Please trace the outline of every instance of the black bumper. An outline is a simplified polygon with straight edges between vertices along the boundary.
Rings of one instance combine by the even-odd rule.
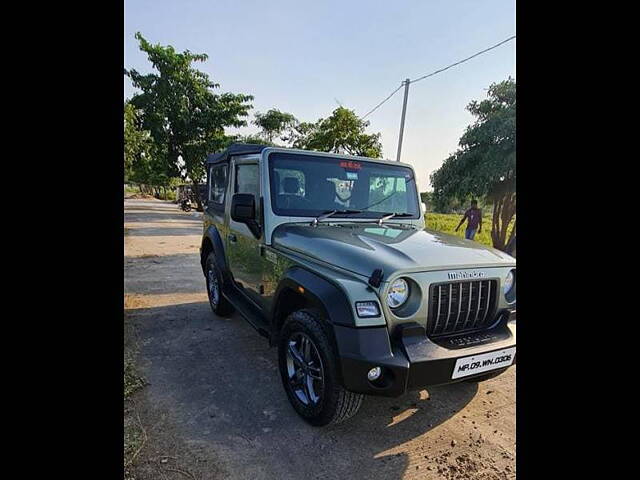
[[[386,327],[354,328],[333,326],[340,358],[343,384],[348,390],[365,394],[395,397],[412,390],[418,390],[429,386],[452,383],[472,378],[483,374],[473,375],[452,379],[454,367],[458,358],[515,347],[515,327],[505,323],[491,330],[480,334],[464,335],[434,342],[426,337],[424,329],[414,324],[402,329],[391,339]],[[371,383],[367,377],[368,370],[379,365],[383,372],[379,381]]]

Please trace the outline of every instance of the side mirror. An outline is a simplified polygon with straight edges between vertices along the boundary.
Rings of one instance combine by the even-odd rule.
[[[423,211],[423,214],[426,214],[427,212],[427,204],[425,202],[421,202]]]
[[[260,226],[256,220],[256,204],[255,196],[251,194],[238,193],[233,195],[231,205],[231,219],[237,222],[246,224],[255,237],[259,239],[261,232]]]
[[[238,193],[233,195],[231,206],[231,216],[232,220],[242,223],[246,223],[252,220],[255,220],[255,197],[251,194]]]

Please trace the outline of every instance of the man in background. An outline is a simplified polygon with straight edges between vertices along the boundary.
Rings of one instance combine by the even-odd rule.
[[[482,214],[481,210],[477,206],[477,201],[472,199],[471,203],[471,207],[465,212],[463,217],[458,225],[455,230],[457,232],[466,219],[468,222],[465,232],[465,238],[468,239],[473,240],[476,232],[481,233],[482,223]]]

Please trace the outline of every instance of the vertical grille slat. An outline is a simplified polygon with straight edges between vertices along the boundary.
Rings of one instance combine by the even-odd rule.
[[[486,320],[488,313],[489,313],[491,297],[491,287],[489,283],[487,286],[487,298],[486,303],[485,312],[483,316],[482,322],[483,324]]]
[[[477,305],[475,314],[472,326],[471,328],[476,328],[478,317],[480,310],[481,301],[482,297],[482,281],[478,282],[479,291],[477,301]]]
[[[461,311],[461,306],[463,294],[463,284],[462,282],[458,284],[459,293],[458,291],[458,304],[456,320],[454,324],[453,330],[455,331],[457,329]]]
[[[431,285],[429,296],[429,312],[427,322],[427,336],[435,336],[471,331],[481,330],[492,325],[495,311],[497,280],[471,280],[460,282],[449,282]]]
[[[436,288],[438,288],[438,296],[436,304],[437,304],[437,311],[436,315],[435,320],[434,332],[437,331],[440,315],[440,313],[441,307],[440,309],[441,301],[441,287],[440,285]]]
[[[443,330],[444,333],[445,331],[446,333],[449,322],[451,315],[451,310],[452,294],[453,284],[449,284],[448,304],[447,315]]]

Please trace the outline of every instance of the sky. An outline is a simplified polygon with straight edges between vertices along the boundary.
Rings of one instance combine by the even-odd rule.
[[[316,121],[329,116],[340,104],[362,116],[396,89],[405,78],[414,79],[469,56],[515,34],[515,0],[347,0],[306,1],[302,0],[125,0],[125,67],[145,72],[151,71],[147,57],[139,50],[134,35],[138,30],[149,42],[171,45],[177,50],[208,54],[209,60],[196,66],[222,87],[215,91],[249,94],[254,96],[250,119],[256,111],[264,112],[271,108],[292,113],[301,121]],[[470,101],[483,99],[490,84],[515,76],[515,40],[441,73],[410,85],[401,160],[414,166],[420,191],[430,190],[429,176],[457,148],[459,139],[473,119],[466,107]],[[396,159],[403,94],[402,89],[366,119],[371,121],[366,133],[380,132],[384,159]],[[229,129],[228,133],[257,133],[257,127],[249,126],[238,129]],[[135,92],[125,77],[125,99]]]

